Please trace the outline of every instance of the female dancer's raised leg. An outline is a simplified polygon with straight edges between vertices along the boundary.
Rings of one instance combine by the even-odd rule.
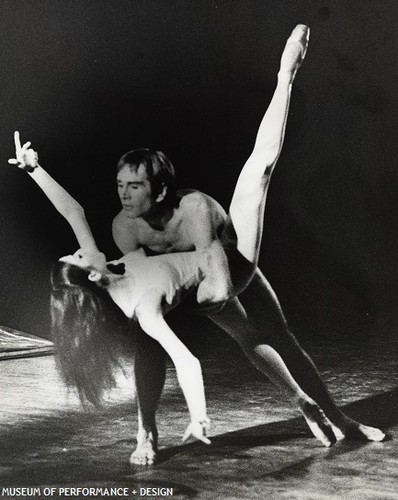
[[[257,264],[262,235],[266,197],[272,171],[276,164],[282,148],[291,94],[291,88],[295,75],[305,56],[309,37],[309,28],[304,25],[298,25],[293,31],[287,42],[282,56],[276,89],[269,106],[263,118],[258,131],[253,151],[243,168],[238,179],[229,210],[230,215],[237,237],[237,247],[239,251],[249,262]]]

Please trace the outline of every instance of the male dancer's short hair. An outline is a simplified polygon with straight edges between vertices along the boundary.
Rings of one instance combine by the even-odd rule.
[[[140,148],[128,152],[121,157],[117,166],[117,173],[125,167],[127,167],[133,172],[137,172],[140,166],[144,167],[151,186],[153,198],[155,199],[162,193],[164,186],[168,190],[162,203],[167,206],[174,207],[178,205],[177,198],[175,172],[174,168],[171,162],[163,152],[159,151],[151,150],[147,148]]]

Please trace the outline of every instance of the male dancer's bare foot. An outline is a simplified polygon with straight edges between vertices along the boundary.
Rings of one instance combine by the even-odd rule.
[[[139,429],[137,436],[137,446],[135,450],[131,455],[130,459],[130,463],[136,465],[152,465],[156,462],[157,444],[157,439],[155,439],[152,432],[147,432]]]
[[[336,437],[329,421],[319,406],[312,400],[310,398],[302,403],[300,409],[313,435],[325,445],[323,446],[330,447],[336,443]]]
[[[279,75],[284,75],[289,76],[292,82],[297,71],[305,57],[308,45],[310,30],[307,26],[300,24],[295,27],[286,43],[281,59]]]

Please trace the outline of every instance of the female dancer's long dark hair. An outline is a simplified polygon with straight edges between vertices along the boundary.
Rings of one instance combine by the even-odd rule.
[[[68,386],[76,388],[83,405],[87,399],[96,406],[101,403],[104,390],[115,387],[115,369],[119,367],[118,356],[120,349],[121,318],[126,326],[127,320],[109,296],[107,292],[88,279],[89,271],[67,263],[58,261],[53,267],[51,277],[52,288],[51,305],[52,332],[57,354],[57,361],[63,380]]]

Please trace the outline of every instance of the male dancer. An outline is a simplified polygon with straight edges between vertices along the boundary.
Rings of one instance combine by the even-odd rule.
[[[225,262],[225,256],[216,235],[222,230],[226,217],[225,212],[215,200],[200,192],[175,192],[174,168],[162,153],[157,153],[155,159],[145,164],[135,165],[131,153],[126,153],[119,163],[117,180],[119,194],[123,208],[113,221],[113,238],[123,254],[141,247],[148,252],[163,253],[196,250],[202,255],[202,271],[206,277],[197,292],[197,302],[211,305],[197,306],[197,314],[204,314],[234,338],[251,361],[265,374],[267,364],[266,349],[269,345],[279,353],[294,378],[303,390],[320,406],[338,434],[349,439],[380,441],[385,437],[382,431],[353,421],[339,410],[327,390],[309,356],[304,352],[290,332],[277,298],[271,287],[259,269],[255,270],[254,276],[247,288],[246,299],[238,312],[230,302],[220,309],[216,304],[228,297],[230,280]],[[295,75],[305,56],[310,31],[306,26],[298,25],[288,40],[282,55],[276,90],[260,126],[250,160],[260,161],[271,169],[278,159],[282,146],[290,100],[291,88]],[[139,337],[136,345],[135,370],[139,424],[136,449],[130,458],[133,464],[152,464],[156,458],[158,436],[155,419],[155,414],[165,378],[165,354],[145,336]],[[243,314],[256,328],[256,335],[249,331],[239,319]],[[326,445],[334,445],[335,439],[325,435],[324,440]]]

